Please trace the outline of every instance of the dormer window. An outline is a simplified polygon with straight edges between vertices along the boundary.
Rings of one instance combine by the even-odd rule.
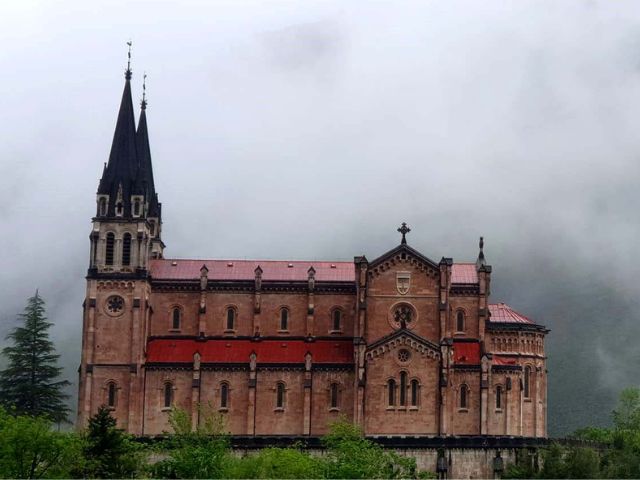
[[[98,215],[101,216],[106,216],[107,212],[107,200],[105,197],[101,197],[98,202]]]
[[[136,198],[133,203],[132,210],[134,211],[132,212],[134,217],[137,217],[141,215],[141,203],[140,199]]]
[[[151,236],[155,236],[155,222],[151,221],[150,224],[150,234]]]
[[[122,202],[118,202],[116,205],[116,216],[122,216],[123,214],[123,206]]]

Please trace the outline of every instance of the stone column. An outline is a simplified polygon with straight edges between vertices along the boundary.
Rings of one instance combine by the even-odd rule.
[[[207,298],[208,278],[208,269],[204,263],[200,270],[200,296],[198,332],[199,336],[204,336],[206,333],[206,302]]]
[[[261,301],[262,279],[262,274],[263,272],[259,264],[254,271],[254,304],[253,327],[253,332],[254,336],[260,336],[260,323]]]
[[[192,383],[191,406],[191,418],[192,430],[195,432],[199,424],[200,403],[201,383],[201,373],[200,368],[201,356],[199,352],[195,352],[193,358],[193,372]]]
[[[304,390],[304,401],[303,412],[304,410],[303,431],[303,435],[310,435],[311,427],[311,407],[312,385],[312,356],[310,352],[307,352],[305,356]]]
[[[489,412],[488,403],[488,391],[490,383],[489,368],[490,370],[490,361],[487,355],[483,355],[481,362],[481,375],[480,386],[481,390],[480,405],[480,435],[488,435],[488,416]]]
[[[315,331],[314,324],[314,301],[315,279],[315,270],[312,265],[308,270],[308,305],[306,321],[306,335],[310,336],[314,335]]]
[[[255,435],[255,422],[256,400],[257,373],[256,370],[257,356],[255,352],[251,352],[249,359],[250,367],[248,383],[248,392],[247,423],[247,435]]]

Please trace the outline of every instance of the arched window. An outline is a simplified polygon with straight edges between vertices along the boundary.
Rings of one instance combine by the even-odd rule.
[[[131,242],[132,238],[130,233],[125,233],[123,237],[122,265],[129,266],[131,262]]]
[[[411,381],[411,406],[416,407],[418,406],[419,402],[419,392],[420,386],[418,380],[415,379]]]
[[[284,331],[288,330],[289,316],[289,312],[286,308],[282,308],[281,310],[280,317],[280,330]]]
[[[332,326],[332,330],[336,331],[340,331],[341,329],[341,322],[342,313],[341,311],[337,309],[333,311],[332,321],[333,319]]]
[[[459,401],[459,405],[461,409],[467,409],[468,407],[468,403],[469,389],[467,385],[464,384],[460,386]]]
[[[284,409],[285,403],[285,387],[284,383],[280,382],[276,384],[276,408],[280,409]]]
[[[99,205],[98,212],[99,216],[105,216],[106,214],[107,207],[106,198],[103,197],[99,199]]]
[[[172,383],[168,382],[164,384],[164,406],[165,408],[169,408],[172,406],[173,402],[173,387]]]
[[[115,234],[108,232],[106,237],[106,241],[105,264],[107,265],[113,265],[114,259]]]
[[[497,409],[501,409],[502,407],[502,386],[497,386],[495,390],[495,408]]]
[[[524,372],[524,378],[523,383],[524,397],[526,398],[530,398],[530,386],[531,368],[530,366],[526,366]]]
[[[134,200],[133,211],[134,216],[138,216],[140,215],[140,211],[141,203],[139,199]]]
[[[235,326],[235,319],[236,313],[234,308],[233,307],[229,307],[228,309],[227,307],[226,328],[228,330],[234,330]]]
[[[464,332],[465,328],[465,315],[463,311],[458,309],[456,317],[456,331],[459,332]]]
[[[110,382],[107,387],[107,406],[110,408],[115,408],[116,404],[116,398],[117,392],[116,385],[114,382]]]
[[[338,409],[338,405],[339,385],[336,383],[332,383],[330,386],[330,408],[334,409]]]
[[[396,383],[394,379],[389,379],[387,383],[388,393],[388,405],[391,406],[395,406],[396,402]]]
[[[228,383],[224,382],[223,381],[220,385],[220,408],[224,408],[224,409],[228,408],[229,396],[229,387]]]
[[[174,307],[172,313],[172,329],[176,330],[180,329],[181,321],[181,311],[179,307]]]
[[[400,393],[399,397],[401,406],[406,406],[407,375],[408,374],[404,371],[400,373]]]

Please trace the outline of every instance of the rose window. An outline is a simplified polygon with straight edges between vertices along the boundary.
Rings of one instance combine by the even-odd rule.
[[[411,357],[411,353],[407,350],[405,349],[401,349],[398,353],[397,357],[400,362],[405,363],[409,361]]]
[[[109,314],[116,315],[122,313],[124,306],[124,299],[119,296],[115,295],[107,298],[107,310]]]
[[[405,328],[410,325],[413,320],[413,310],[410,306],[406,305],[401,305],[396,308],[394,312],[393,317],[397,325],[401,327],[401,328]]]

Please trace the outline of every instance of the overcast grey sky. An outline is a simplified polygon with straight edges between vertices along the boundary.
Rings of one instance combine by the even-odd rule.
[[[550,430],[558,434],[592,421],[606,422],[619,388],[640,382],[638,277],[640,118],[640,3],[631,1],[406,2],[278,1],[39,2],[20,0],[0,4],[0,84],[2,95],[0,114],[0,285],[0,336],[15,325],[15,315],[37,287],[45,298],[69,378],[75,382],[80,348],[81,312],[89,247],[88,240],[98,178],[109,153],[126,64],[126,41],[131,37],[134,96],[140,100],[143,71],[148,72],[148,117],[157,190],[163,203],[164,233],[168,257],[347,259],[363,253],[372,258],[398,244],[397,224],[410,223],[409,244],[433,259],[451,255],[456,261],[475,260],[478,236],[485,235],[487,260],[494,266],[494,301],[501,300],[553,329],[548,341],[550,380]]]

